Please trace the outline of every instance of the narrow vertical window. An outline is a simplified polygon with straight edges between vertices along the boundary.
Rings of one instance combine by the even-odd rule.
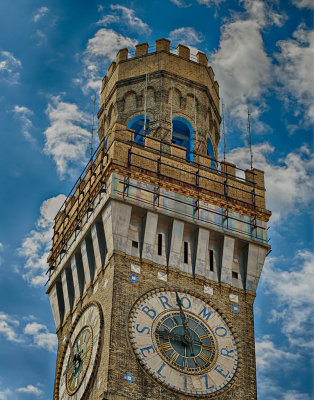
[[[184,263],[188,263],[188,242],[184,242]]]
[[[161,257],[162,253],[162,234],[158,234],[158,255],[160,255]]]
[[[210,270],[210,271],[214,271],[214,257],[213,250],[210,250],[209,253]]]

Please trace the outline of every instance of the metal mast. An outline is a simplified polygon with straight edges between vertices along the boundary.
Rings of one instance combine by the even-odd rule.
[[[251,132],[251,128],[250,119],[251,115],[248,107],[248,122],[247,126],[249,139],[250,155],[250,161],[251,171],[253,168],[253,154],[252,149]]]
[[[93,110],[92,127],[91,133],[90,146],[90,157],[92,160],[93,152],[93,144],[94,128],[94,123],[95,111],[96,95],[96,94],[94,95]]]

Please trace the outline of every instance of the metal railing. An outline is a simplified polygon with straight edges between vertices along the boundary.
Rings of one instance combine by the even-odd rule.
[[[171,149],[183,149],[178,146],[149,136],[150,144],[140,145],[134,142],[134,131],[126,129],[114,129],[102,140],[71,190],[56,216],[54,229],[53,246],[48,260],[50,273],[54,268],[57,257],[66,251],[68,241],[73,233],[77,234],[81,230],[83,217],[91,212],[95,206],[94,202],[99,193],[106,191],[106,181],[110,174],[119,168],[127,179],[140,172],[143,176],[155,177],[156,181],[155,201],[159,202],[160,189],[167,183],[173,184],[173,192],[177,192],[183,187],[191,193],[191,197],[195,198],[195,211],[200,215],[201,210],[206,210],[223,217],[225,222],[219,226],[228,229],[228,221],[236,221],[247,224],[250,228],[250,235],[255,231],[257,236],[257,229],[266,230],[265,226],[257,225],[257,213],[268,216],[269,212],[263,208],[256,205],[256,200],[265,196],[256,192],[255,174],[252,169],[249,173],[253,180],[242,178],[210,166],[210,157],[192,152],[194,161],[187,161],[185,157],[174,155]],[[224,213],[219,212],[199,205],[201,196],[212,200],[216,199],[224,204]],[[228,215],[234,205],[245,210],[245,215],[251,217],[251,222],[245,222],[232,216]],[[128,146],[127,159],[117,156],[115,146]],[[214,159],[214,165],[226,168],[226,163]],[[247,196],[250,200],[240,200],[241,194]],[[153,168],[143,166],[145,159]],[[207,166],[199,159],[209,161]],[[218,191],[213,189],[214,185],[220,187]],[[180,179],[175,176],[178,172],[182,176]],[[238,171],[246,172],[238,167]],[[124,188],[122,195],[126,196]],[[189,171],[189,167],[196,171]],[[249,234],[242,230],[241,233]],[[237,183],[243,186],[239,187]]]

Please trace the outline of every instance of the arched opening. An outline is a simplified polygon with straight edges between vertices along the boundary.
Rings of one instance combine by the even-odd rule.
[[[150,121],[148,116],[146,116],[146,125],[145,122],[145,115],[140,115],[131,119],[128,123],[127,127],[135,131],[134,139],[135,143],[139,144],[140,145],[144,145],[144,136],[148,135],[149,133],[149,121]],[[145,126],[145,133],[144,130],[144,124]]]
[[[175,117],[172,121],[173,126],[172,139],[172,143],[173,143],[186,148],[186,161],[193,161],[193,153],[189,153],[193,151],[193,127],[189,121],[182,117]]]
[[[211,138],[207,138],[207,155],[211,157],[211,168],[215,168],[215,156],[214,151],[211,140],[209,139]]]

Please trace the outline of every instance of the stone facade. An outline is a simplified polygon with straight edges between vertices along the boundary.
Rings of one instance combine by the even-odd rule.
[[[139,296],[152,289],[164,287],[186,290],[202,295],[207,302],[218,310],[232,329],[240,353],[238,370],[233,383],[224,393],[210,397],[221,400],[252,400],[256,398],[255,356],[253,312],[254,292],[240,290],[229,285],[212,281],[200,276],[195,276],[192,280],[190,275],[171,267],[167,267],[133,257],[117,251],[110,259],[80,300],[76,308],[58,331],[59,346],[57,358],[57,365],[59,365],[66,348],[63,341],[77,312],[90,302],[96,300],[102,304],[104,315],[104,332],[99,365],[94,378],[94,384],[90,393],[86,400],[103,399],[113,400],[132,399],[144,400],[149,399],[156,400],[183,399],[188,397],[173,393],[163,387],[146,374],[138,363],[129,343],[128,334],[128,314],[133,304]],[[135,284],[128,277],[133,274],[131,265],[140,266],[140,273],[135,275],[139,278]],[[135,379],[131,385],[123,378],[130,372]],[[167,282],[158,279],[158,272],[167,275]],[[238,304],[241,311],[236,314],[231,307]],[[205,293],[204,287],[212,289],[213,294]],[[57,383],[60,372],[60,366],[56,371]]]
[[[220,137],[219,128],[221,119],[219,112],[219,87],[211,67],[208,67],[207,56],[199,51],[196,63],[190,59],[189,48],[178,44],[177,54],[170,53],[170,41],[163,39],[156,42],[156,52],[148,54],[148,47],[144,44],[137,46],[136,57],[128,60],[128,49],[123,49],[118,53],[116,62],[112,63],[108,70],[108,75],[104,77],[103,82],[100,102],[98,135],[100,140],[109,133],[116,121],[126,125],[132,117],[144,114],[144,104],[146,96],[146,113],[150,120],[150,136],[162,139],[167,143],[171,143],[171,114],[173,118],[179,116],[186,118],[193,125],[195,149],[206,155],[206,139],[210,138],[217,158],[217,148]],[[147,77],[147,90],[145,90]]]
[[[148,44],[141,44],[136,47],[136,58],[128,59],[128,49],[121,49],[103,81],[99,118],[100,147],[55,219],[53,246],[48,261],[50,266],[49,297],[58,335],[58,347],[54,396],[54,400],[62,400],[59,392],[62,367],[74,324],[83,309],[93,301],[101,305],[104,320],[100,350],[83,400],[103,400],[144,399],[161,400],[193,398],[170,390],[159,383],[142,368],[134,353],[129,340],[129,313],[136,300],[148,291],[159,288],[170,288],[199,296],[221,314],[235,338],[239,357],[238,367],[233,378],[224,388],[206,397],[219,400],[256,400],[256,384],[253,303],[264,260],[270,248],[267,241],[267,224],[270,214],[265,205],[264,171],[254,170],[243,171],[244,177],[240,177],[235,166],[227,162],[213,168],[204,143],[207,138],[211,140],[216,156],[219,137],[219,87],[203,53],[198,53],[196,62],[190,60],[189,49],[179,44],[176,55],[169,52],[170,41],[163,39],[156,42],[156,52],[148,54]],[[183,116],[192,124],[194,141],[200,141],[192,162],[186,160],[184,148],[171,144],[171,116]],[[146,113],[150,119],[150,132],[141,145],[134,143],[134,133],[125,126],[132,117],[143,113],[143,102],[146,95]],[[62,398],[79,400],[78,394]],[[172,109],[170,114],[170,96],[172,100]]]

